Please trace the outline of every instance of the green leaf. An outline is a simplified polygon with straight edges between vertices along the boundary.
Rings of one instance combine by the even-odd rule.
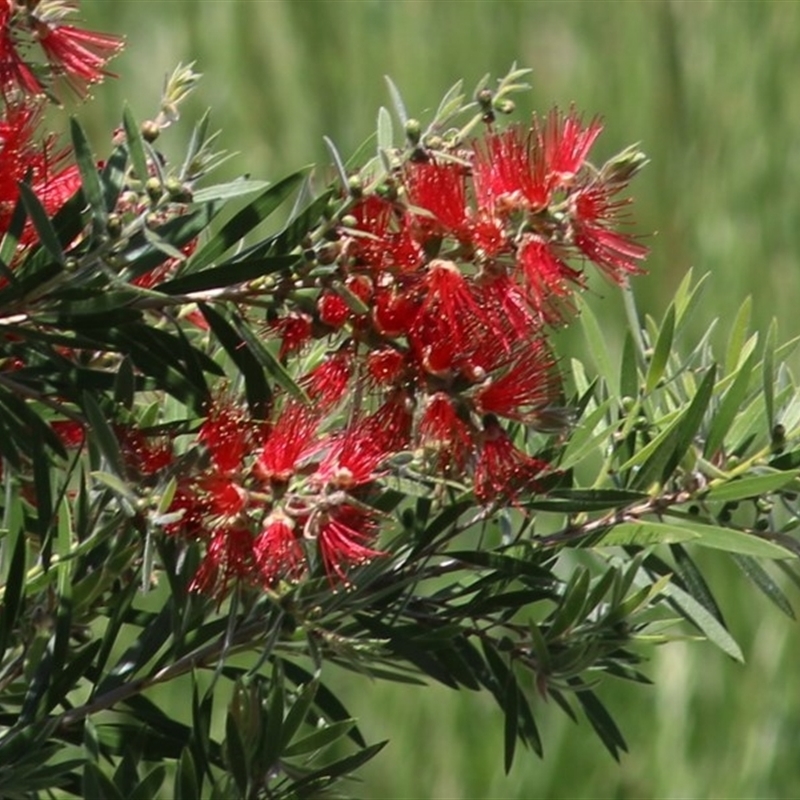
[[[648,395],[653,392],[663,375],[672,349],[675,325],[675,305],[670,305],[663,321],[648,369],[645,384],[645,391]]]
[[[98,404],[94,396],[89,392],[84,392],[81,399],[81,406],[88,422],[93,438],[110,467],[117,476],[124,473],[122,458],[118,442],[111,426],[108,422],[107,417]]]
[[[744,662],[743,654],[739,646],[727,630],[711,613],[689,594],[671,582],[662,590],[664,595],[670,598],[685,617],[691,622],[712,642],[723,651],[739,662]]]
[[[662,485],[670,478],[693,441],[710,401],[714,386],[716,367],[712,366],[707,372],[700,386],[688,407],[655,439],[621,467],[620,471],[628,469],[635,463],[641,463],[642,458],[647,455],[646,459],[631,481],[629,488],[647,490],[655,481]]]
[[[513,762],[518,733],[518,723],[519,707],[518,703],[519,689],[512,670],[508,670],[502,706],[505,715],[504,726],[504,764],[506,775],[510,770]]]
[[[720,450],[728,433],[742,406],[746,395],[752,374],[755,355],[751,353],[735,374],[735,378],[723,397],[717,410],[712,419],[707,439],[704,448],[704,456],[709,459]]]
[[[186,273],[195,272],[210,264],[266,219],[292,194],[302,182],[307,170],[303,170],[292,174],[268,188],[226,222],[192,258],[185,269]]]
[[[752,557],[737,554],[733,554],[732,558],[738,566],[744,573],[770,601],[774,603],[782,612],[792,619],[796,618],[792,607],[783,591],[759,562]]]
[[[281,733],[280,755],[283,756],[285,748],[292,740],[297,732],[306,720],[314,700],[319,684],[318,679],[313,679],[303,686],[296,699],[285,717]]]
[[[714,485],[706,492],[702,496],[704,500],[711,501],[731,502],[747,498],[765,495],[775,492],[785,487],[800,476],[800,470],[785,472],[772,472],[765,474],[739,478]]]
[[[209,325],[212,331],[220,343],[244,377],[248,405],[256,416],[263,417],[272,397],[272,393],[265,377],[263,369],[259,361],[253,354],[247,343],[234,329],[223,316],[206,304],[200,304],[199,308]]]
[[[100,178],[92,151],[84,130],[77,118],[73,116],[70,119],[70,130],[75,158],[80,173],[83,192],[86,200],[90,207],[96,232],[105,231],[107,218],[106,204]]]
[[[193,202],[200,203],[221,200],[227,200],[264,190],[271,185],[268,181],[254,180],[242,178],[238,178],[230,182],[215,185],[195,191],[192,198]]]
[[[642,492],[637,492],[618,489],[555,489],[550,492],[546,498],[524,503],[525,507],[533,509],[569,513],[620,508],[638,503],[647,500],[649,496]]]
[[[731,330],[726,351],[725,362],[725,367],[726,373],[732,373],[739,364],[741,360],[742,348],[748,332],[752,307],[752,299],[749,295],[743,302],[738,311]]]
[[[768,331],[768,334],[765,341],[762,367],[763,393],[765,404],[767,424],[770,437],[775,424],[774,405],[774,389],[775,385],[774,364],[774,360],[777,331],[777,321],[773,319]]]
[[[225,264],[220,266],[186,274],[158,285],[157,291],[172,295],[189,294],[224,287],[229,287],[248,282],[272,273],[287,271],[298,262],[299,255],[285,255],[251,259]]]
[[[382,158],[385,153],[393,148],[394,140],[393,126],[391,116],[387,109],[381,105],[378,112],[377,129],[377,143],[378,153]]]
[[[85,798],[103,798],[103,800],[124,800],[123,796],[111,780],[101,769],[98,765],[91,761],[86,761],[84,765],[82,789],[82,796]]]
[[[614,526],[593,542],[593,546],[597,547],[620,546],[632,546],[647,547],[655,545],[689,541],[699,538],[697,534],[688,529],[663,524],[643,521],[639,522],[621,523]]]
[[[139,783],[132,792],[128,795],[127,800],[152,800],[159,796],[159,792],[166,776],[166,767],[162,765],[158,765],[153,768]]]
[[[590,352],[597,368],[609,388],[617,384],[614,378],[615,374],[609,353],[605,343],[605,336],[595,315],[588,303],[580,298],[580,319]]]
[[[383,76],[388,88],[396,114],[402,125],[405,127],[408,120],[408,114],[401,93],[393,81],[387,74]]]
[[[27,214],[37,233],[43,247],[59,266],[64,266],[65,258],[59,239],[46,211],[28,183],[20,182],[18,186],[21,199],[25,207]]]
[[[173,791],[174,800],[196,800],[200,795],[200,787],[198,784],[197,773],[191,751],[187,746],[182,751],[178,762],[174,780]]]
[[[636,355],[636,346],[631,332],[627,330],[623,347],[622,358],[620,366],[620,398],[629,397],[633,399],[637,397],[639,390],[638,386],[639,382]]]
[[[627,752],[627,745],[619,729],[604,706],[592,690],[585,689],[576,691],[576,696],[582,707],[590,723],[601,740],[615,760],[619,761],[620,751]],[[580,683],[579,679],[572,678],[568,682],[576,688]]]
[[[135,119],[133,113],[130,108],[126,103],[123,110],[123,125],[126,137],[126,143],[130,156],[134,171],[135,176],[143,183],[148,179],[147,159],[145,153],[144,145],[139,124]]]
[[[332,723],[311,733],[286,747],[283,752],[283,757],[290,758],[315,752],[329,745],[347,735],[356,721],[352,719]]]

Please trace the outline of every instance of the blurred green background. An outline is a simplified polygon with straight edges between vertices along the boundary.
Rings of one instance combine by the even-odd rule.
[[[719,316],[722,333],[746,294],[753,294],[755,325],[762,330],[777,315],[783,340],[800,333],[800,95],[800,4],[791,0],[721,1],[513,2],[504,0],[83,0],[83,15],[89,26],[127,35],[127,51],[112,64],[120,79],[97,87],[95,100],[80,111],[100,152],[117,122],[125,98],[141,120],[154,113],[164,75],[179,61],[193,61],[205,77],[173,138],[182,142],[195,118],[210,105],[224,148],[241,153],[224,170],[273,180],[308,162],[326,160],[322,134],[330,135],[347,155],[373,131],[378,105],[390,103],[382,76],[388,73],[403,92],[409,111],[422,118],[460,76],[470,88],[486,72],[502,76],[513,61],[532,68],[533,91],[519,98],[520,114],[574,103],[588,115],[603,114],[607,127],[595,153],[598,160],[638,140],[653,162],[634,184],[636,219],[653,250],[646,276],[635,283],[641,309],[660,316],[689,266],[710,275],[693,331],[698,336]],[[539,708],[546,759],[520,752],[510,776],[502,772],[502,720],[489,697],[382,685],[336,677],[346,702],[371,741],[391,737],[391,744],[363,773],[364,785],[353,790],[365,798],[665,798],[800,797],[800,685],[795,670],[800,657],[800,628],[761,600],[737,572],[710,564],[710,580],[749,659],[745,666],[734,664],[705,643],[680,643],[652,653],[648,671],[656,687],[605,685],[602,694],[628,738],[632,753],[616,766],[586,725],[575,726],[553,708]],[[614,347],[625,325],[613,288],[597,283],[595,308]]]

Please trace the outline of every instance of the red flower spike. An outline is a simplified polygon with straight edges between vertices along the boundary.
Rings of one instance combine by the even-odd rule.
[[[16,48],[17,44],[12,33],[12,8],[9,0],[1,0],[0,5],[0,95],[7,99],[15,90],[19,90],[22,94],[32,96],[40,94],[43,88],[38,80]]]
[[[427,359],[434,374],[440,374],[448,368],[458,369],[458,357],[473,351],[478,331],[495,330],[499,323],[488,316],[487,310],[479,305],[465,277],[453,262],[437,259],[431,262],[424,280],[424,288],[427,292],[411,332],[410,340],[419,353],[427,353]],[[448,350],[453,354],[449,364],[443,361],[442,357]],[[439,356],[430,358],[434,349]]]
[[[294,522],[280,512],[273,512],[268,518],[262,531],[256,538],[253,548],[255,564],[266,586],[272,587],[280,581],[297,582],[305,572],[306,565],[304,549],[297,535]]]
[[[253,537],[246,528],[223,526],[216,530],[201,564],[190,585],[188,590],[217,596],[221,599],[227,591],[232,581],[252,578],[255,566],[253,547]]]
[[[368,515],[350,506],[344,505],[325,515],[320,523],[316,538],[323,566],[331,584],[335,585],[337,581],[347,585],[348,581],[346,571],[349,567],[365,563],[374,558],[386,554],[365,545],[373,539],[375,526]]]
[[[207,498],[201,498],[193,486],[179,485],[168,510],[169,514],[183,512],[178,520],[165,525],[165,531],[170,535],[181,535],[191,539],[205,538],[207,534],[206,519],[210,512]]]
[[[265,481],[288,482],[294,473],[298,463],[306,453],[319,425],[319,419],[308,406],[292,401],[287,404],[274,426],[263,447],[255,466],[255,471],[259,478]]]
[[[378,332],[387,337],[394,338],[406,335],[413,325],[419,311],[420,302],[414,293],[401,291],[393,287],[393,289],[383,289],[377,293],[373,307],[373,324]]]
[[[208,512],[212,515],[229,519],[235,517],[246,507],[248,496],[246,491],[236,482],[220,476],[212,475],[202,481],[202,487],[206,495]]]
[[[421,209],[431,213],[432,217],[414,213],[414,226],[423,243],[428,236],[449,234],[461,239],[467,235],[467,208],[465,184],[464,167],[459,164],[427,162],[419,163],[409,162],[404,173],[404,181],[409,201],[412,207]]]
[[[539,491],[539,486],[535,478],[548,468],[547,462],[529,456],[514,446],[510,439],[494,418],[489,415],[484,422],[484,430],[474,474],[474,490],[476,498],[484,505],[494,501],[513,502],[522,491]]]
[[[317,366],[300,381],[300,385],[304,388],[310,399],[314,400],[318,410],[324,413],[339,403],[346,394],[346,390],[352,375],[352,367],[353,355],[351,349],[343,348],[335,353],[326,357],[324,361]]]
[[[352,216],[357,220],[356,230],[363,232],[363,236],[353,236],[353,247],[357,258],[366,265],[374,269],[406,272],[416,270],[424,262],[424,253],[412,237],[408,217],[400,215],[396,206],[390,202],[374,195],[370,195],[359,202],[351,212]]]
[[[521,287],[516,284],[504,271],[494,275],[486,275],[476,288],[476,299],[480,306],[487,309],[487,313],[492,319],[504,321],[503,340],[508,346],[520,338],[528,337],[541,328],[541,315],[533,313]]]
[[[393,386],[404,376],[406,364],[406,357],[402,352],[392,347],[387,347],[382,349],[370,351],[367,356],[367,369],[370,377],[377,386]]]
[[[566,187],[571,186],[575,178],[584,165],[589,151],[604,128],[599,118],[593,118],[588,125],[584,127],[581,118],[573,108],[566,116],[554,108],[548,115],[542,127],[538,119],[534,116],[534,129],[537,141],[544,152],[544,161],[548,179],[552,186]]]
[[[324,291],[317,302],[317,309],[320,321],[326,325],[337,330],[343,327],[352,313],[343,298],[337,293],[330,291]]]
[[[543,155],[532,133],[515,126],[500,133],[491,133],[480,143],[474,145],[473,175],[476,197],[479,207],[502,215],[519,210],[537,211],[547,207],[550,199],[549,183]]]
[[[642,268],[637,264],[648,255],[648,248],[638,244],[630,238],[606,227],[620,221],[622,209],[629,204],[628,200],[612,200],[612,196],[625,185],[607,186],[599,183],[595,183],[574,194],[570,203],[575,229],[574,242],[582,254],[598,266],[610,278],[619,284],[627,274],[642,273]]]
[[[41,201],[49,215],[53,214],[80,186],[80,178],[76,167],[61,168],[67,151],[53,152],[54,139],[48,138],[40,145],[34,145],[33,141],[42,113],[42,105],[33,101],[6,107],[0,120],[0,197],[0,236],[7,229],[15,205],[19,197],[18,184],[30,173],[32,180],[31,186]],[[37,239],[33,225],[27,224],[22,236],[22,245],[29,245]]]
[[[124,46],[120,37],[85,30],[74,26],[39,20],[36,26],[36,32],[39,43],[57,74],[65,76],[69,84],[79,96],[85,95],[89,85],[98,82],[104,77],[113,75],[105,71],[105,64]]]
[[[475,394],[475,406],[480,413],[489,413],[533,424],[541,412],[556,401],[559,395],[560,383],[555,367],[555,361],[544,340],[537,338],[520,341],[510,353],[497,352],[500,357],[491,374]]]
[[[215,467],[224,473],[229,473],[238,469],[252,444],[252,429],[242,410],[228,406],[214,405],[198,433],[198,440],[207,446]]]
[[[51,426],[53,430],[65,446],[73,448],[82,446],[85,440],[85,428],[82,423],[72,420],[52,421]]]
[[[419,442],[421,446],[434,452],[438,469],[443,472],[453,471],[460,473],[464,470],[474,444],[471,427],[459,417],[452,400],[447,394],[439,392],[428,398],[418,429]]]
[[[308,315],[297,312],[291,312],[285,317],[274,323],[270,328],[282,337],[278,359],[283,360],[290,354],[299,350],[310,340],[312,331],[312,320]]]
[[[116,430],[121,452],[128,466],[135,471],[145,475],[154,474],[172,463],[173,457],[171,442],[163,440],[153,442],[141,431],[131,428],[126,428],[119,426]]]
[[[536,311],[544,322],[553,325],[565,322],[568,314],[574,312],[570,300],[573,286],[583,287],[584,280],[581,272],[573,269],[560,258],[544,240],[537,236],[527,235],[517,254],[520,275],[527,299],[532,309]]]

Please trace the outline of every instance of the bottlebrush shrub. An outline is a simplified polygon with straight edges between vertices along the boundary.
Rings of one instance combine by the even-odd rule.
[[[679,342],[701,288],[687,275],[661,322],[639,320],[627,280],[642,271],[647,248],[629,224],[627,186],[646,160],[634,147],[598,166],[589,157],[603,124],[568,108],[504,125],[525,71],[482,83],[470,98],[457,83],[426,122],[408,116],[397,88],[388,84],[395,111],[379,110],[377,135],[348,163],[331,147],[334,181],[307,170],[276,180],[205,185],[219,160],[206,116],[196,125],[180,162],[168,163],[156,146],[198,76],[182,66],[168,79],[158,115],[140,125],[127,109],[100,162],[77,119],[70,120],[71,147],[37,131],[41,108],[66,83],[81,92],[102,76],[119,40],[68,24],[72,3],[0,1],[0,149],[0,452],[2,459],[0,554],[0,795],[64,797],[314,797],[378,753],[325,682],[332,666],[381,679],[489,691],[505,718],[504,762],[510,768],[518,742],[542,754],[536,708],[549,697],[570,716],[584,715],[615,758],[627,745],[594,689],[603,674],[639,682],[646,646],[695,629],[736,659],[742,656],[693,557],[699,547],[731,557],[755,586],[791,615],[774,571],[797,580],[800,398],[772,328],[763,343],[747,332],[747,304],[734,323],[725,357],[718,363],[707,338],[685,351]],[[618,365],[582,292],[593,269],[625,293],[630,327]],[[589,366],[559,358],[550,339],[553,328],[575,323],[586,330]]]

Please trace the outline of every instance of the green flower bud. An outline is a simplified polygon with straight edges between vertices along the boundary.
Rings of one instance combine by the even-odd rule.
[[[157,122],[150,120],[145,120],[140,127],[140,131],[143,138],[147,142],[152,143],[156,141],[160,135],[161,129]]]

